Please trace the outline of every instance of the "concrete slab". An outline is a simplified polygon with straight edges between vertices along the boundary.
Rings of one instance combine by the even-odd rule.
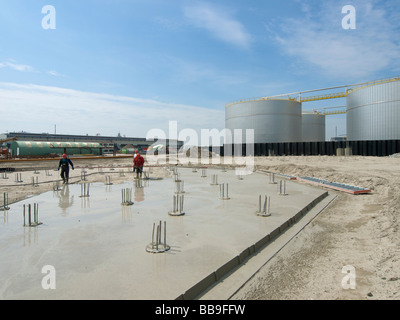
[[[272,241],[262,248],[255,254],[249,257],[239,266],[238,266],[225,275],[218,281],[201,293],[196,299],[203,300],[224,300],[235,299],[236,295],[245,284],[249,281],[287,244],[295,238],[298,233],[302,230],[321,212],[334,200],[336,199],[337,195],[333,194],[329,194],[311,209],[302,219],[297,222],[277,238]]]
[[[77,184],[67,185],[60,191],[48,192],[11,205],[9,211],[1,212],[0,235],[0,299],[161,299],[190,298],[199,294],[196,285],[202,281],[208,285],[221,277],[237,263],[242,261],[257,248],[257,244],[269,234],[287,227],[297,214],[325,192],[317,188],[287,181],[286,196],[277,195],[277,184],[269,184],[269,177],[263,174],[254,173],[239,180],[232,170],[226,171],[207,169],[207,177],[201,177],[202,170],[193,173],[191,169],[178,168],[180,179],[184,181],[184,215],[172,216],[167,213],[172,209],[175,184],[172,178],[155,181],[146,181],[143,188],[135,188],[135,182],[109,185],[98,183],[90,185],[90,197],[81,197],[81,186]],[[164,253],[148,253],[145,249],[152,240],[152,226],[160,221],[166,221],[167,233],[167,244],[172,248]],[[23,205],[39,203],[39,221],[43,223],[36,227],[23,227]],[[40,271],[47,265],[55,266],[56,274],[56,289],[43,289],[41,283],[46,274]],[[270,196],[272,214],[269,218],[256,215],[259,194]],[[229,200],[221,200],[219,186],[211,185],[212,174],[218,174],[218,182],[229,184]],[[130,206],[121,205],[121,189],[132,188],[134,205]]]

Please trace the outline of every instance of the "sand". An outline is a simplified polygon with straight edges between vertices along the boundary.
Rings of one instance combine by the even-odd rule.
[[[398,210],[400,206],[399,192],[400,172],[398,171],[400,159],[396,157],[363,157],[359,156],[347,157],[315,156],[311,157],[255,157],[255,168],[297,176],[312,176],[332,181],[341,182],[371,189],[371,194],[355,195],[334,191],[338,196],[334,202],[317,216],[312,222],[251,278],[233,298],[254,300],[287,299],[398,299],[400,295],[400,244]],[[14,167],[22,174],[24,183],[15,183],[15,173],[8,173],[8,179],[0,178],[0,197],[7,191],[10,203],[53,189],[54,182],[59,179],[58,160],[14,163],[0,163],[0,167]],[[71,172],[71,183],[80,183],[82,170],[86,171],[86,182],[105,182],[105,176],[110,176],[114,183],[133,179],[131,158],[111,158],[94,160],[74,159],[75,170]],[[341,282],[346,275],[342,273],[343,266],[353,266],[355,271],[355,289],[344,289]],[[169,174],[164,168],[152,167],[151,177],[164,177]],[[38,177],[39,185],[32,188],[31,176]]]
[[[398,209],[400,205],[399,190],[400,175],[399,168],[399,159],[392,157],[341,157],[317,156],[315,157],[282,157],[256,158],[257,168],[264,168],[277,172],[300,176],[310,176],[359,186],[372,189],[372,194],[356,195],[338,192],[338,198],[303,230],[297,237],[286,246],[245,285],[233,298],[238,299],[355,299],[400,299],[400,243]],[[347,275],[341,272],[344,266],[353,266],[355,270],[355,288],[343,289],[342,280]]]

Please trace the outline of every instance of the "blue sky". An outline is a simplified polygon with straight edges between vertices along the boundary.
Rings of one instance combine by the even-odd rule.
[[[203,129],[224,129],[225,103],[243,98],[266,96],[357,83],[400,75],[400,4],[399,0],[319,1],[314,0],[262,1],[124,0],[48,1],[0,0],[0,110],[3,118],[0,133],[20,131],[53,133],[56,124],[58,133],[71,134],[145,136],[150,129],[158,128],[168,132],[169,121],[177,121],[179,130],[184,128]],[[356,10],[356,30],[342,29],[342,8],[346,5],[353,5]],[[337,126],[338,134],[345,134],[345,116],[327,117],[327,138],[333,136]],[[56,11],[56,29],[46,29],[42,27],[44,5],[52,5]],[[345,105],[345,101],[335,100],[304,104],[302,109],[340,105]]]

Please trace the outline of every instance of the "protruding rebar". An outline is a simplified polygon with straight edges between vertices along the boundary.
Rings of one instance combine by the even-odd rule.
[[[211,185],[218,185],[218,176],[217,174],[213,174],[212,176],[212,180]]]
[[[34,204],[34,223],[37,224],[38,224],[38,208],[39,204],[35,203]]]
[[[160,227],[161,226],[157,225],[156,232],[156,240],[155,242],[156,250],[160,249],[159,248],[159,239]]]
[[[278,191],[279,195],[287,195],[286,190],[286,181],[284,180],[280,180],[278,185],[277,186]]]
[[[0,210],[4,210],[5,211],[11,209],[8,206],[8,193],[4,192],[3,197],[3,205],[4,206],[0,207]]]
[[[229,196],[228,187],[228,183],[223,183],[221,184],[220,185],[220,199],[224,200],[228,200],[230,199]]]
[[[269,175],[269,183],[272,184],[276,184],[277,182],[275,180],[275,173],[270,172]]]
[[[258,207],[258,211],[256,211],[257,215],[264,216],[269,216],[271,215],[270,210],[270,196],[265,195],[264,200],[263,206],[261,206],[261,195],[259,195]]]
[[[112,185],[113,183],[111,181],[111,176],[105,176],[105,181],[106,179],[105,184],[106,185]]]
[[[184,215],[185,213],[183,209],[184,201],[184,195],[183,195],[178,194],[173,196],[173,202],[172,211],[169,211],[168,214],[172,216]]]
[[[155,245],[154,240],[154,235],[155,227],[155,223],[153,223],[152,239],[151,245],[152,243],[152,247],[154,250],[154,243]]]
[[[162,222],[163,221],[159,221],[159,223],[153,223],[152,234],[152,240],[150,244],[146,246],[146,250],[147,252],[156,253],[161,253],[166,251],[170,249],[170,247],[167,243],[166,238],[166,221]],[[164,235],[162,230],[164,224]]]
[[[125,205],[132,205],[135,203],[132,200],[132,189],[130,188],[124,188],[126,189],[121,189],[122,203],[120,204]]]
[[[206,169],[202,168],[202,172],[201,177],[205,178],[206,176],[207,178],[207,174]]]
[[[161,244],[162,234],[162,222],[160,219],[159,224],[159,236],[158,243]]]
[[[23,182],[22,179],[22,173],[15,173],[15,182],[19,183]]]
[[[182,213],[183,209],[184,197],[183,194],[180,198],[180,203],[179,212]]]
[[[168,246],[167,245],[166,240],[166,221],[164,221],[164,247]]]
[[[36,176],[37,177],[32,177],[31,181],[32,179],[32,186],[37,187],[39,186],[38,181],[38,177]]]

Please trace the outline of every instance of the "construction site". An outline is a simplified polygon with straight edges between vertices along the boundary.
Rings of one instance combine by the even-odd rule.
[[[237,101],[226,105],[225,128],[230,129],[254,129],[254,143],[243,147],[233,158],[253,157],[254,165],[251,172],[245,171],[239,162],[227,162],[229,142],[220,147],[218,154],[209,153],[206,161],[185,155],[186,162],[179,161],[165,145],[166,163],[155,165],[149,158],[158,154],[146,148],[144,171],[141,177],[133,173],[133,155],[101,155],[101,145],[84,145],[50,142],[47,152],[58,156],[35,159],[23,153],[23,147],[40,150],[47,146],[19,141],[18,151],[11,146],[16,138],[6,136],[4,143],[12,156],[0,160],[0,206],[1,222],[0,299],[125,299],[188,300],[199,299],[216,300],[239,299],[398,299],[400,250],[398,209],[400,205],[398,198],[400,175],[397,171],[400,151],[399,106],[399,77],[360,84]],[[325,117],[338,113],[346,115],[347,133],[344,141],[325,141]],[[347,107],[303,109],[304,102],[346,98]],[[58,168],[62,152],[69,153],[75,169],[70,171],[69,183],[63,185]],[[56,288],[44,289],[42,268],[51,265],[56,271]],[[349,287],[347,271],[350,267],[354,282]]]

